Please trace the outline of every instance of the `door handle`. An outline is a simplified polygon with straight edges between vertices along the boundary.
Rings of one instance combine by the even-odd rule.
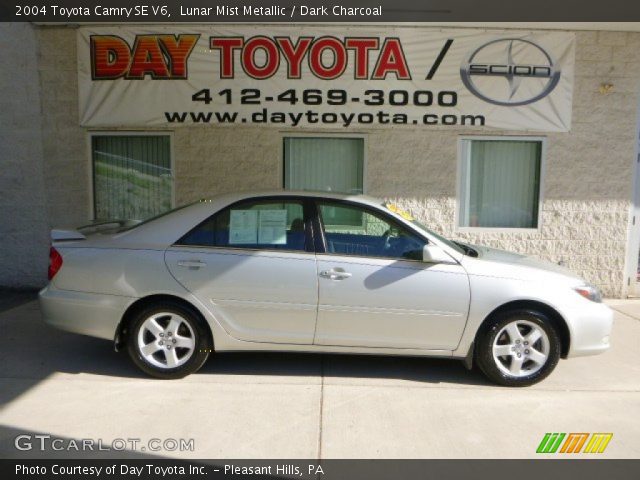
[[[352,275],[351,273],[343,271],[342,269],[331,269],[329,270],[324,270],[319,273],[319,276],[333,280],[341,280],[350,278]]]
[[[191,269],[198,269],[202,267],[206,266],[206,263],[199,260],[181,260],[177,262],[177,265],[181,267],[187,267]]]

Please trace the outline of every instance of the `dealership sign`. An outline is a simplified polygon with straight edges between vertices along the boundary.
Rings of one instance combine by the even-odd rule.
[[[543,131],[566,131],[570,130],[575,34],[558,32],[485,31],[462,29],[449,31],[418,27],[340,26],[183,26],[82,27],[78,35],[79,97],[81,125],[92,127],[178,126],[204,124],[219,126],[246,125],[346,129],[403,127],[492,128]]]

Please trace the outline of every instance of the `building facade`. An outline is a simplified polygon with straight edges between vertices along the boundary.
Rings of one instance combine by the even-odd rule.
[[[0,26],[0,54],[1,68],[0,151],[0,222],[4,248],[0,252],[0,285],[11,287],[41,287],[46,281],[49,229],[54,226],[77,226],[108,217],[145,217],[167,208],[229,191],[292,188],[339,189],[388,199],[404,208],[431,229],[447,237],[522,253],[561,263],[600,287],[608,297],[622,297],[635,292],[640,226],[635,216],[638,151],[638,107],[640,88],[640,31],[586,30],[567,31],[575,35],[575,59],[572,82],[571,123],[568,131],[534,131],[471,125],[389,128],[357,126],[350,129],[251,125],[158,125],[93,127],[80,124],[78,47],[82,44],[77,27],[4,24]],[[122,157],[149,164],[141,168],[120,162]],[[135,179],[121,180],[127,171],[135,171]],[[441,27],[413,26],[428,31]],[[466,28],[450,27],[464,35]]]

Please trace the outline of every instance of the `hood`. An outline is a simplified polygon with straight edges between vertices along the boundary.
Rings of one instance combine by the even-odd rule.
[[[542,260],[534,256],[528,256],[511,252],[479,245],[468,245],[478,252],[479,259],[516,267],[521,266],[554,273],[560,275],[582,281],[578,275],[565,267],[548,261]]]

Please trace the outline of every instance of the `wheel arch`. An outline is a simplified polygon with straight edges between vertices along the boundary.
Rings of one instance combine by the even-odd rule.
[[[566,321],[558,311],[549,305],[539,301],[533,300],[516,300],[501,305],[489,313],[482,322],[476,334],[474,341],[476,344],[478,336],[484,329],[489,322],[497,315],[508,311],[525,309],[540,312],[549,318],[557,328],[560,337],[561,345],[561,358],[566,358],[569,352],[571,339],[570,331]]]
[[[179,296],[168,294],[153,294],[138,299],[134,302],[125,310],[119,323],[114,336],[114,346],[117,352],[125,345],[128,333],[128,326],[137,313],[147,307],[160,302],[173,302],[191,311],[202,323],[209,335],[209,344],[213,350],[214,345],[211,327],[204,316],[198,308],[190,302]]]

